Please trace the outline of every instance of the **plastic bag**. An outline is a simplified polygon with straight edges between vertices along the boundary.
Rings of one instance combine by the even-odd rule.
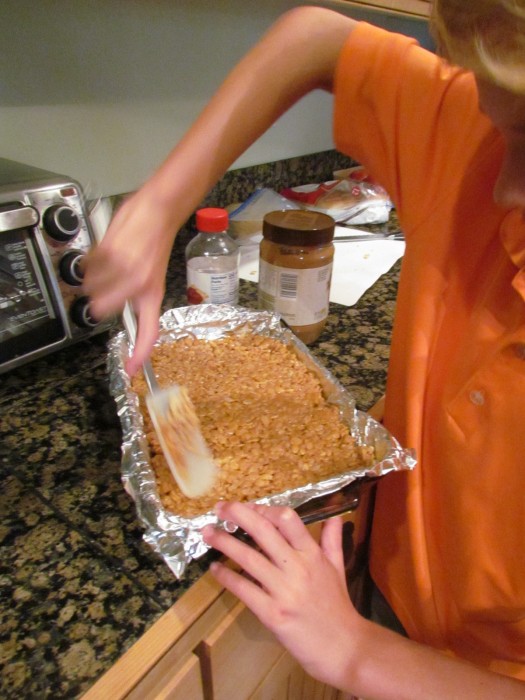
[[[353,225],[366,224],[377,224],[387,222],[393,205],[385,189],[377,183],[373,181],[363,168],[357,167],[344,172],[348,176],[318,184],[306,185],[283,189],[280,194],[291,201],[299,203],[305,208],[331,215],[337,223],[349,222]]]
[[[301,209],[300,205],[284,197],[272,189],[266,188],[257,188],[247,200],[229,212],[229,234],[240,244],[251,244],[260,242],[262,238],[262,227],[264,215],[272,211],[287,209]]]

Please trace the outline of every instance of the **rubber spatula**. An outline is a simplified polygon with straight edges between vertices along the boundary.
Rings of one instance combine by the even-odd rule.
[[[159,387],[151,362],[147,360],[143,365],[144,376],[149,390],[146,400],[147,407],[166,461],[181,491],[189,498],[201,496],[211,489],[216,477],[217,468],[210,449],[201,433],[200,424],[192,402],[185,387],[176,384],[164,389]],[[128,302],[123,311],[123,323],[131,343],[135,343],[137,327],[135,313]]]
[[[214,481],[217,470],[210,450],[202,435],[193,404],[185,388],[175,385],[163,390],[159,387],[151,364],[149,360],[143,364],[144,375],[149,391],[145,401],[167,463],[181,491],[191,499],[204,494],[210,489]],[[112,219],[112,210],[109,198],[99,197],[93,200],[89,213],[90,224],[95,240],[100,244]],[[131,344],[135,344],[137,329],[136,317],[131,304],[126,303],[123,314],[123,323]]]

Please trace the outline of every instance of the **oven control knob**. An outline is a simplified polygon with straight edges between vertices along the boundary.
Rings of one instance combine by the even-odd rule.
[[[82,328],[92,328],[98,325],[98,321],[93,318],[90,313],[90,301],[88,297],[84,296],[76,299],[73,303],[70,310],[70,314],[73,321],[76,325]]]
[[[61,241],[66,241],[70,240],[76,236],[80,230],[81,226],[80,218],[71,206],[58,204],[50,207],[45,211],[43,218],[44,228],[49,235],[56,240]]]
[[[81,267],[81,260],[85,257],[83,252],[71,250],[64,254],[60,260],[59,265],[59,269],[61,277],[66,283],[72,286],[80,286],[83,280],[83,271]]]

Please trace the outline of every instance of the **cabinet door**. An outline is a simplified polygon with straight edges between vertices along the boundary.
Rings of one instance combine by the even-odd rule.
[[[201,672],[199,659],[193,654],[189,654],[178,666],[174,666],[170,669],[166,668],[166,664],[160,664],[150,672],[138,686],[127,696],[126,700],[204,700]]]
[[[249,700],[343,700],[343,695],[338,691],[315,680],[309,676],[289,653],[285,652],[278,660],[250,697]]]
[[[286,652],[273,636],[242,603],[238,603],[221,622],[198,646],[195,653],[200,657],[207,700],[247,700],[280,657]]]

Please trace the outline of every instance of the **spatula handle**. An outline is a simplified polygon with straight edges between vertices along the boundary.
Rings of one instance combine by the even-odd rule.
[[[134,345],[136,341],[137,331],[138,326],[136,316],[132,307],[130,303],[126,302],[123,312],[122,317],[122,321],[130,342]]]
[[[130,303],[128,301],[125,305],[122,316],[123,324],[131,344],[135,345],[138,325],[135,313]],[[155,374],[152,366],[150,360],[146,360],[143,364],[143,370],[146,382],[151,393],[159,389]]]

